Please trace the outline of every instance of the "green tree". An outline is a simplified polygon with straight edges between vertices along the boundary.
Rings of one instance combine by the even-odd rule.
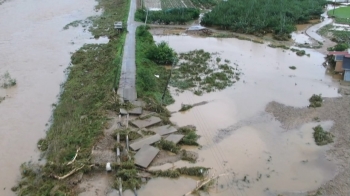
[[[175,56],[175,53],[173,49],[169,47],[167,43],[163,41],[162,42],[158,44],[151,47],[146,53],[147,58],[161,65],[167,65],[171,64]]]

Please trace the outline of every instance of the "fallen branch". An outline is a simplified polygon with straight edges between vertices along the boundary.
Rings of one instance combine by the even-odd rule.
[[[82,166],[78,168],[74,168],[73,170],[66,174],[67,175],[61,176],[53,175],[53,177],[59,180],[62,180],[70,176],[84,167],[86,165],[82,165]]]
[[[76,151],[76,153],[72,161],[68,162],[67,165],[69,165],[73,163],[77,157],[78,155],[78,153],[80,149],[80,146]]]
[[[221,174],[215,177],[214,176],[214,175],[210,178],[204,181],[198,186],[198,182],[200,181],[197,181],[197,187],[193,190],[183,195],[186,196],[192,194],[192,193],[197,191],[204,186],[209,183],[213,180],[219,178],[221,176],[228,175],[226,172],[225,174]]]

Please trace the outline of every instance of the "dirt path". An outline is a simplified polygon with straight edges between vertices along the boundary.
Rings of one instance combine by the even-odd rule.
[[[332,120],[334,123],[330,131],[335,137],[334,143],[330,144],[331,148],[327,152],[327,156],[337,162],[338,172],[334,179],[322,185],[320,189],[323,195],[330,196],[345,196],[350,195],[350,170],[349,166],[350,158],[350,120],[349,122],[350,116],[350,88],[343,88],[339,90],[343,97],[335,98],[325,98],[322,107],[314,109],[315,108],[296,108],[284,105],[276,102],[272,102],[267,105],[266,111],[273,114],[276,118],[276,119],[282,123],[283,127],[289,130],[297,128],[305,123],[312,122],[316,118],[322,121]]]

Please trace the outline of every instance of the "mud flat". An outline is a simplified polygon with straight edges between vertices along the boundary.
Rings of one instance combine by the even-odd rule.
[[[282,123],[282,126],[289,130],[296,128],[301,124],[315,121],[315,117],[320,121],[330,120],[334,122],[333,126],[330,128],[330,132],[335,136],[335,140],[331,147],[327,152],[328,159],[336,160],[338,172],[334,179],[322,185],[320,189],[323,195],[333,196],[344,195],[350,195],[349,178],[350,180],[350,170],[349,166],[350,158],[350,141],[349,143],[350,135],[350,110],[349,106],[350,102],[350,88],[341,88],[340,93],[344,96],[337,98],[325,98],[321,108],[297,108],[284,105],[276,102],[272,102],[267,105],[266,111],[274,115],[275,118]]]
[[[178,52],[186,52],[197,49],[202,49],[209,52],[219,52],[222,58],[237,64],[241,70],[240,81],[224,90],[198,96],[188,91],[177,93],[174,89],[172,92],[176,101],[167,108],[171,111],[178,111],[182,104],[193,104],[204,101],[209,101],[209,103],[182,113],[174,113],[170,120],[180,126],[191,124],[197,127],[197,134],[202,135],[198,142],[202,148],[190,148],[199,155],[197,163],[192,164],[181,161],[174,163],[174,167],[197,166],[211,167],[216,174],[224,174],[209,191],[209,195],[306,195],[310,191],[316,190],[323,184],[334,178],[338,170],[338,160],[329,157],[328,152],[333,149],[332,144],[327,146],[317,146],[314,141],[311,128],[319,124],[328,129],[332,129],[337,124],[333,119],[321,118],[321,122],[315,122],[304,120],[295,122],[295,126],[285,127],[283,121],[275,118],[273,113],[265,111],[266,106],[273,101],[292,107],[302,108],[308,106],[308,100],[312,94],[320,94],[331,99],[341,99],[338,90],[338,84],[327,75],[325,69],[322,65],[324,55],[313,50],[305,49],[310,56],[299,57],[294,52],[271,48],[264,44],[257,44],[252,42],[234,39],[203,38],[187,36],[153,36],[156,41],[166,41]],[[148,183],[139,193],[152,188]],[[294,65],[298,69],[292,70],[288,67]],[[178,195],[186,193],[178,190]],[[178,182],[166,182],[174,185]]]
[[[64,26],[72,21],[85,19],[89,16],[99,14],[94,11],[95,1],[85,1],[81,0],[73,1],[65,0],[61,1],[45,0],[35,1],[13,0],[11,1],[0,1],[0,56],[1,62],[0,75],[8,71],[17,81],[17,86],[9,89],[0,89],[0,97],[7,97],[0,103],[0,154],[1,158],[0,165],[0,195],[14,195],[11,189],[20,173],[19,166],[24,162],[32,160],[37,161],[39,157],[36,146],[37,141],[45,135],[46,124],[49,120],[52,110],[52,104],[56,102],[60,89],[60,85],[65,79],[65,70],[69,65],[71,52],[73,52],[85,43],[94,43],[102,41],[91,39],[91,34],[79,27],[63,30]]]

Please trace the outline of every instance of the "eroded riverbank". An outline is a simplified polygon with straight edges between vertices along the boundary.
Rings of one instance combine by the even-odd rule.
[[[84,1],[80,0],[74,1],[35,1],[14,0],[5,2],[0,7],[0,22],[1,26],[0,35],[0,54],[1,60],[0,73],[9,72],[17,81],[17,86],[9,89],[0,89],[0,96],[7,97],[0,105],[0,154],[2,158],[0,165],[0,176],[1,195],[14,195],[10,188],[15,185],[20,173],[19,165],[27,161],[38,161],[39,155],[36,145],[39,138],[45,137],[45,131],[48,127],[49,119],[52,113],[52,104],[57,102],[58,95],[60,91],[60,85],[65,79],[65,69],[69,66],[71,54],[85,43],[95,43],[99,42],[92,38],[91,34],[79,27],[62,30],[65,25],[76,20],[82,20],[90,16],[98,14],[94,11],[95,1]]]
[[[295,107],[304,107],[308,105],[308,98],[313,94],[321,94],[325,97],[338,97],[338,85],[326,73],[323,63],[323,55],[312,50],[305,50],[310,56],[300,57],[289,51],[270,48],[265,45],[234,39],[201,38],[186,36],[154,36],[156,42],[165,41],[178,52],[186,52],[191,50],[200,49],[210,52],[219,52],[222,58],[238,64],[243,74],[239,82],[222,91],[197,96],[187,91],[179,94],[173,92],[176,102],[167,108],[171,111],[177,111],[181,108],[181,104],[192,104],[204,101],[210,101],[205,105],[201,105],[183,113],[176,113],[172,115],[171,120],[181,126],[188,124],[192,124],[196,126],[201,137],[199,142],[203,147],[199,149],[191,149],[199,153],[198,165],[214,168],[216,174],[226,173],[225,177],[221,178],[210,192],[210,195],[256,195],[297,194],[304,195],[309,191],[315,190],[324,183],[333,178],[337,171],[336,161],[327,159],[326,152],[331,146],[320,147],[315,144],[312,137],[312,128],[314,123],[305,124],[302,122],[296,127],[291,130],[286,129],[270,114],[264,110],[268,102],[275,101]],[[331,128],[334,122],[328,120],[320,122],[326,127]],[[176,166],[191,165],[181,161],[174,164]],[[148,184],[144,189],[140,188],[140,194],[150,188]],[[289,66],[296,66],[296,70],[291,70]]]

